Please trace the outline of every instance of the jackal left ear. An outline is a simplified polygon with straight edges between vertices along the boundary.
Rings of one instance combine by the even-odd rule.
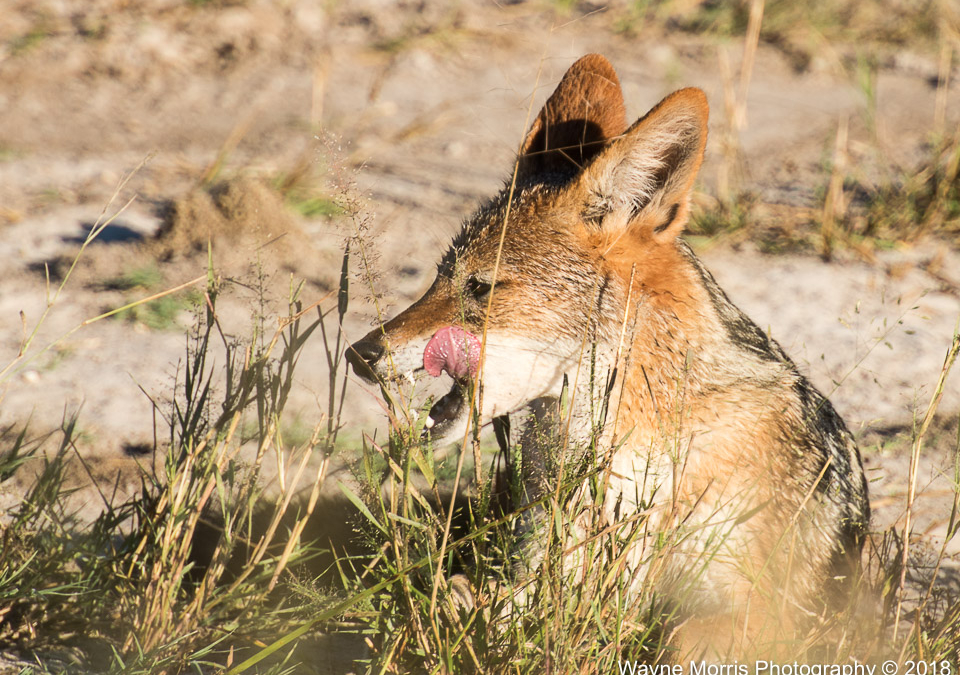
[[[681,233],[688,218],[690,197],[694,180],[702,162],[707,138],[708,104],[703,90],[687,87],[667,97],[598,155],[579,177],[579,186],[588,194],[583,216],[585,221],[605,228],[634,227],[650,228],[654,237],[660,240],[672,239]]]
[[[614,69],[607,59],[598,54],[588,54],[577,61],[570,67],[534,122],[525,140],[518,159],[518,179],[522,181],[543,174],[553,174],[574,176],[595,156],[602,150],[606,142],[624,132],[627,126],[625,108],[620,84]]]

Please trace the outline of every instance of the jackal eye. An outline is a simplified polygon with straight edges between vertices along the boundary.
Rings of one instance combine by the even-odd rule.
[[[486,299],[491,290],[492,286],[491,284],[475,276],[471,276],[466,280],[465,287],[466,292],[476,301],[482,301]]]

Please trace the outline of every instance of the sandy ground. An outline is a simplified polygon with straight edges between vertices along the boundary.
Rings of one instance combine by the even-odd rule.
[[[565,13],[546,3],[352,2],[328,11],[318,1],[194,3],[160,0],[139,3],[0,0],[0,272],[0,369],[16,360],[23,339],[41,319],[58,280],[125,175],[146,160],[106,211],[108,215],[135,198],[88,249],[22,358],[0,379],[0,431],[27,423],[37,437],[79,410],[80,448],[100,480],[135,485],[136,449],[152,445],[158,420],[152,401],[168,400],[191,318],[184,310],[163,330],[136,321],[105,319],[73,331],[84,321],[133,300],[205,274],[207,230],[158,238],[163,204],[218,209],[198,186],[221,156],[220,177],[275,177],[303,166],[328,178],[325,189],[362,197],[382,308],[389,315],[418,297],[432,281],[435,262],[464,216],[505,178],[527,122],[571,62],[590,50],[604,53],[618,69],[630,115],[636,117],[680,85],[704,88],[712,105],[711,140],[699,188],[706,196],[716,191],[724,116],[722,53],[738,73],[741,42],[640,24],[629,34],[612,30],[625,8],[576,7]],[[697,241],[701,255],[733,300],[778,340],[833,402],[862,442],[879,530],[903,514],[910,424],[926,410],[960,313],[960,255],[947,243],[931,239],[878,252],[871,259],[843,249],[830,263],[801,249],[772,255],[747,232],[718,241]],[[875,110],[852,71],[857,46],[822,46],[803,70],[781,48],[761,43],[753,72],[741,135],[743,185],[758,201],[796,211],[816,207],[839,122],[850,121],[849,163],[866,179],[878,180],[915,165],[935,124],[937,59],[928,49],[887,51],[877,71]],[[303,300],[318,301],[337,283],[341,245],[356,224],[348,219],[279,215],[269,193],[208,219],[217,263],[225,275],[238,280],[221,307],[224,322],[235,335],[246,335],[255,320],[254,262],[267,271],[272,311],[281,311],[291,273],[309,280]],[[960,411],[960,375],[948,379],[937,435],[924,452],[918,526],[935,546],[949,515],[953,422]],[[309,425],[319,418],[326,403],[326,359],[318,339],[302,358],[290,411]],[[348,389],[345,423],[350,434],[383,425],[377,402],[370,390],[356,383]],[[344,333],[355,340],[368,330],[376,315],[358,271]],[[160,271],[159,287],[122,290],[110,281],[146,266]],[[946,92],[947,124],[957,125],[957,87]],[[22,484],[0,484],[3,504],[16,503]],[[248,221],[230,218],[247,208]],[[46,286],[45,263],[55,277]]]

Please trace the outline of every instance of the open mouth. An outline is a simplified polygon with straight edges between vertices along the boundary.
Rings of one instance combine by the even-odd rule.
[[[457,422],[465,417],[467,402],[468,384],[477,375],[481,352],[481,341],[477,336],[458,326],[446,326],[436,331],[427,344],[423,353],[423,369],[433,377],[439,377],[444,371],[454,379],[454,385],[450,391],[434,403],[429,412],[424,426],[423,437],[428,435],[434,439],[443,438]]]
[[[465,379],[455,379],[453,386],[450,391],[435,402],[428,413],[421,436],[424,440],[430,437],[435,439],[444,437],[448,432],[464,414],[467,406],[467,398],[469,390],[469,380]]]

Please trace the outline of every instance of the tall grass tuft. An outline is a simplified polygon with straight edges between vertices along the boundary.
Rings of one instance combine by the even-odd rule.
[[[288,311],[271,334],[259,330],[246,342],[227,338],[215,310],[224,283],[215,275],[211,257],[202,306],[176,386],[166,446],[155,449],[164,456],[162,469],[155,474],[144,468],[141,492],[120,504],[101,492],[102,514],[87,525],[71,516],[65,468],[70,461],[83,461],[75,447],[76,418],[68,418],[59,433],[59,448],[45,457],[40,447],[48,438],[31,438],[27,430],[4,432],[6,450],[0,457],[0,479],[6,480],[42,463],[22,501],[0,523],[0,649],[42,666],[37,672],[55,671],[67,662],[80,672],[175,673],[227,664],[235,650],[256,643],[264,633],[287,625],[306,600],[286,587],[302,581],[291,572],[317,552],[313,543],[300,538],[315,508],[329,468],[338,424],[321,417],[307,441],[292,449],[283,441],[281,422],[301,350],[314,333],[327,335],[331,311],[339,324],[346,304],[324,309],[319,302],[303,307],[302,284],[291,286]],[[339,356],[331,360],[331,385],[343,375]],[[265,472],[275,473],[276,493],[264,492]],[[337,388],[332,386],[330,410],[336,410]],[[343,351],[339,345],[327,344],[329,353]],[[240,433],[253,427],[251,438]]]

